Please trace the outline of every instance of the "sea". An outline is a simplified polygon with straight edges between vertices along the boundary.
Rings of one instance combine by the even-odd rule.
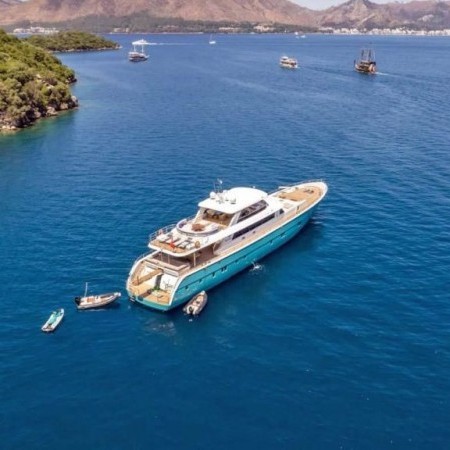
[[[123,46],[117,51],[59,54],[61,61],[75,70],[78,82],[72,87],[81,107],[0,139],[0,448],[5,449],[365,449],[450,449],[450,37],[391,36],[269,35],[217,35],[212,46],[207,35],[108,35]],[[314,179],[325,180],[330,190],[307,226],[291,242],[208,293],[210,301],[200,317],[191,320],[178,309],[163,314],[129,303],[124,284],[134,260],[147,251],[148,234],[195,213],[198,202],[207,197],[219,178],[225,188],[250,185],[271,192],[279,186]],[[90,293],[122,291],[118,305],[95,311],[77,311],[73,299],[83,293],[87,281]],[[374,48],[379,72],[374,77],[356,73],[352,66],[362,47]],[[151,42],[147,62],[131,63],[126,59],[132,41],[143,38]],[[54,309],[63,307],[67,314],[53,335],[39,330]],[[277,65],[282,54],[299,59],[298,70],[284,70]]]

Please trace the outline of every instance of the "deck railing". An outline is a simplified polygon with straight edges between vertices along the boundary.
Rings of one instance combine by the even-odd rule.
[[[160,235],[162,234],[166,234],[173,230],[176,226],[176,224],[170,224],[172,225],[168,225],[149,235],[149,243],[150,243],[154,240]]]
[[[297,186],[298,185],[310,183],[319,182],[324,182],[324,180],[322,179],[309,179],[311,180],[307,180],[296,183],[297,182],[292,183],[288,185],[282,185],[278,186],[278,188],[273,191],[270,192],[269,195],[279,192],[280,189],[286,189]]]

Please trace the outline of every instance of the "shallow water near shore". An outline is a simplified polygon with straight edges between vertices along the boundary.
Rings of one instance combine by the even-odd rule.
[[[208,35],[161,35],[144,37],[161,45],[149,46],[150,60],[133,65],[126,60],[132,41],[142,36],[110,36],[123,46],[119,51],[59,55],[63,62],[76,70],[78,81],[73,91],[80,101],[80,108],[0,139],[0,307],[3,320],[0,329],[0,427],[3,449],[243,448],[444,449],[449,443],[450,357],[450,251],[450,155],[449,151],[450,83],[450,39],[434,37],[370,37],[381,75],[365,76],[352,71],[353,60],[368,43],[368,36],[312,36],[299,40],[292,35],[217,36],[217,45],[208,45]],[[162,315],[127,302],[124,285],[133,260],[146,251],[148,234],[195,212],[197,203],[208,195],[218,177],[226,187],[253,186],[270,191],[281,185],[312,179],[325,179],[330,191],[305,230],[287,245],[208,293],[208,304],[200,317],[190,321],[180,309]],[[92,292],[123,291],[118,306],[97,311],[76,311],[72,298],[83,293],[85,281]],[[39,331],[53,309],[65,307],[65,320],[53,335]],[[282,54],[298,58],[300,69],[292,71],[277,67]]]

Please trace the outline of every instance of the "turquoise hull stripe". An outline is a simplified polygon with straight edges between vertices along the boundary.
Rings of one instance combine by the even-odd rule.
[[[231,277],[250,266],[255,262],[261,259],[275,250],[298,234],[309,220],[317,206],[309,210],[304,214],[295,218],[270,234],[239,251],[224,258],[210,265],[208,265],[182,280],[176,291],[174,299],[170,305],[160,305],[148,302],[139,297],[134,297],[135,301],[141,304],[158,310],[165,311],[178,307],[186,302],[199,292],[203,290],[208,290],[220,284]]]

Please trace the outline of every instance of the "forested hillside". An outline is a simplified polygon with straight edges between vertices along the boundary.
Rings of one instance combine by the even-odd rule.
[[[76,80],[74,71],[64,65],[54,56],[47,51],[7,34],[0,29],[0,129],[12,129],[24,127],[29,125],[39,118],[54,115],[59,111],[69,109],[77,106],[77,99],[71,95],[69,85]]]
[[[118,44],[95,34],[77,31],[69,31],[46,35],[34,35],[25,39],[32,44],[50,51],[64,52],[77,51],[102,50],[119,48]]]

